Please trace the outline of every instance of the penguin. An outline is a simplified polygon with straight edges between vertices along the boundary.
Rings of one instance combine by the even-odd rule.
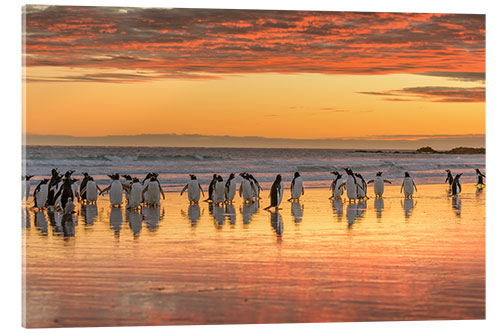
[[[42,210],[45,206],[48,194],[48,185],[49,179],[42,179],[35,189],[33,194],[34,200],[34,207],[39,209]]]
[[[55,200],[57,200],[60,196],[60,201],[62,209],[64,210],[69,199],[74,200],[73,189],[72,187],[73,183],[71,177],[72,173],[68,172],[67,172],[64,178],[62,185],[58,191],[55,195]]]
[[[32,175],[27,175],[23,177],[23,184],[22,188],[23,194],[22,192],[22,197],[25,197],[25,200],[28,201],[30,195],[31,183],[30,179],[34,176]]]
[[[409,173],[410,172],[405,172],[405,176],[402,184],[401,187],[400,193],[403,192],[403,188],[404,190],[404,194],[405,198],[411,198],[414,192],[414,188],[416,192],[417,190],[417,188],[414,182]]]
[[[374,183],[374,192],[376,197],[382,197],[382,196],[384,192],[384,183],[392,184],[389,180],[383,179],[382,174],[384,172],[380,171],[378,171],[374,179],[368,181],[367,184]]]
[[[481,171],[477,168],[475,169],[476,175],[476,186],[485,186],[485,183],[484,178],[486,177],[485,174],[481,173]]]
[[[74,210],[75,208],[73,201],[71,197],[70,196],[66,202],[64,209],[64,214],[72,214],[76,212]]]
[[[341,182],[342,176],[339,172],[336,171],[330,172],[335,175],[335,177],[332,182],[330,186],[331,192],[332,190],[332,196],[328,199],[340,199],[343,193],[343,188],[345,187],[345,183]]]
[[[81,193],[82,198],[84,194],[86,197],[86,201],[89,203],[94,203],[97,201],[98,195],[98,191],[102,191],[101,190],[97,184],[92,176],[88,176],[85,187]]]
[[[448,169],[444,171],[448,172],[447,173],[447,176],[445,182],[446,184],[447,182],[450,187],[452,186],[453,180],[454,179],[452,174],[450,170]]]
[[[61,179],[61,175],[60,177],[58,170],[57,172],[57,168],[55,168],[51,170],[51,177],[48,184],[48,193],[47,197],[46,206],[53,206],[56,204],[56,200],[55,195],[59,189],[59,183]]]
[[[147,187],[151,178],[154,174],[155,173],[149,172],[145,177],[142,183],[143,187],[143,189]],[[143,194],[143,202],[147,204],[150,200],[149,199],[149,195],[147,191]]]
[[[346,191],[349,202],[352,200],[356,200],[358,197],[357,192],[359,185],[356,180],[355,176],[350,168],[344,168],[347,174],[347,178],[345,188],[346,186]]]
[[[451,195],[454,196],[458,195],[461,191],[461,185],[460,178],[462,174],[463,173],[458,173],[453,180],[451,187]]]
[[[271,199],[270,205],[263,209],[268,210],[273,207],[278,208],[281,202],[283,195],[283,185],[282,181],[281,176],[279,173],[276,177],[276,178],[271,187],[270,193],[269,196]]]
[[[125,197],[128,203],[129,200],[130,190],[130,188],[132,184],[133,180],[131,176],[127,174],[123,175],[121,175],[125,180],[125,181],[122,185],[124,186],[125,190]]]
[[[358,179],[358,183],[359,185],[357,191],[357,198],[361,200],[362,199],[368,199],[367,194],[367,184],[366,182],[360,173],[355,173],[355,175]]]
[[[162,197],[165,200],[165,196],[160,184],[157,178],[157,174],[153,174],[150,178],[147,186],[143,189],[142,194],[149,193],[148,199],[147,203],[157,208],[160,204],[160,193]]]
[[[225,185],[225,201],[228,203],[232,203],[234,199],[236,191],[236,182],[234,173],[231,173]]]
[[[79,189],[80,199],[83,202],[87,201],[87,193],[83,190],[85,189],[87,185],[87,181],[89,180],[89,174],[86,172],[82,172],[82,173],[84,177],[81,182],[80,185]]]
[[[240,175],[243,179],[240,185],[239,192],[240,197],[243,197],[244,203],[253,203],[254,201],[254,197],[253,195],[256,191],[254,183],[250,181],[249,176],[245,173],[240,173]]]
[[[295,172],[293,180],[292,180],[290,189],[291,193],[291,198],[287,200],[289,201],[293,201],[291,200],[297,201],[301,198],[299,197],[304,194],[304,190],[302,178],[299,172]]]
[[[223,178],[219,175],[216,182],[215,183],[213,193],[213,202],[217,205],[218,205],[224,202],[225,196],[225,183],[223,182]]]
[[[248,175],[249,181],[253,184],[254,198],[258,200],[259,199],[261,199],[260,194],[262,188],[257,180],[252,174],[246,173]]]
[[[198,203],[200,199],[200,191],[204,197],[204,193],[202,188],[198,181],[196,176],[191,174],[190,176],[190,180],[181,191],[180,193],[181,197],[182,195],[187,189],[188,193],[188,199],[191,205],[192,204],[198,204]]]
[[[207,201],[212,201],[213,199],[213,193],[215,184],[217,181],[217,174],[213,174],[213,177],[209,185],[208,192],[208,199],[204,200]]]
[[[137,177],[133,177],[129,192],[128,206],[129,208],[134,210],[138,208],[140,205],[142,201],[142,195],[143,189],[142,185]]]
[[[117,206],[117,207],[121,206],[123,197],[123,187],[119,179],[119,175],[120,174],[117,173],[110,175],[107,176],[112,180],[110,185],[98,193],[101,195],[105,192],[109,192],[109,197],[112,208],[113,207]],[[144,190],[143,193],[144,195]]]

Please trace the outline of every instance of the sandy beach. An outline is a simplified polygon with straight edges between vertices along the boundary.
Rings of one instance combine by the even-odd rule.
[[[34,327],[153,325],[362,321],[461,319],[480,319],[485,317],[485,191],[476,191],[474,184],[463,184],[463,193],[456,200],[447,196],[447,186],[443,185],[420,185],[413,200],[403,199],[398,186],[387,186],[384,198],[353,204],[329,201],[329,190],[307,189],[300,203],[283,202],[278,213],[262,210],[268,202],[267,191],[259,205],[243,205],[239,197],[231,207],[213,207],[204,202],[197,206],[188,206],[187,197],[168,192],[160,208],[143,208],[142,212],[128,212],[123,208],[110,208],[107,195],[100,197],[97,205],[77,206],[76,223],[60,224],[60,217],[23,208],[24,219],[23,240],[25,247],[25,326]]]

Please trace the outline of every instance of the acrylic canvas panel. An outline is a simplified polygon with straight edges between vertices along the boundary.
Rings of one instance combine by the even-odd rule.
[[[287,323],[473,319],[485,319],[485,15],[451,14],[54,6],[26,5],[24,9],[23,54],[24,123],[23,168],[23,324],[27,327],[43,327]]]

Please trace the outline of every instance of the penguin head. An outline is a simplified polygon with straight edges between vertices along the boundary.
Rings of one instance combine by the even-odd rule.
[[[132,178],[130,175],[126,174],[122,175],[121,175],[124,179],[129,180],[129,181],[133,179]]]
[[[280,174],[279,173],[276,177],[276,181],[281,182],[282,179]]]
[[[50,181],[48,180],[50,179],[46,178],[44,179],[39,183],[42,184],[46,184]]]
[[[235,176],[234,173],[231,173],[229,177],[229,179],[234,179]]]
[[[294,176],[295,178],[300,177],[300,173],[299,172],[295,172]]]
[[[383,172],[384,171],[380,171],[376,173],[376,176],[381,176]]]
[[[52,177],[57,177],[59,173],[58,174],[57,168],[55,168],[51,170]]]
[[[139,181],[140,180],[136,177],[133,177],[132,180],[133,183],[138,183]]]
[[[30,180],[33,176],[34,175],[26,175],[25,178],[26,180]]]
[[[223,178],[219,175],[218,177],[217,175],[217,180],[218,182],[222,182],[223,180]]]
[[[405,172],[405,178],[407,177],[411,177],[410,176],[409,172]]]
[[[190,174],[190,179],[192,180],[196,180],[197,179],[195,175],[194,174]]]
[[[476,174],[480,174],[480,170],[477,168],[475,169],[476,173]]]

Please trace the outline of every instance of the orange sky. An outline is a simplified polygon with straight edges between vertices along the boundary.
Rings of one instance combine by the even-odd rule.
[[[344,138],[401,135],[464,135],[485,133],[485,19],[482,15],[269,11],[117,8],[105,7],[65,7],[27,6],[26,10],[25,57],[25,133],[90,136],[162,133],[303,138]]]

